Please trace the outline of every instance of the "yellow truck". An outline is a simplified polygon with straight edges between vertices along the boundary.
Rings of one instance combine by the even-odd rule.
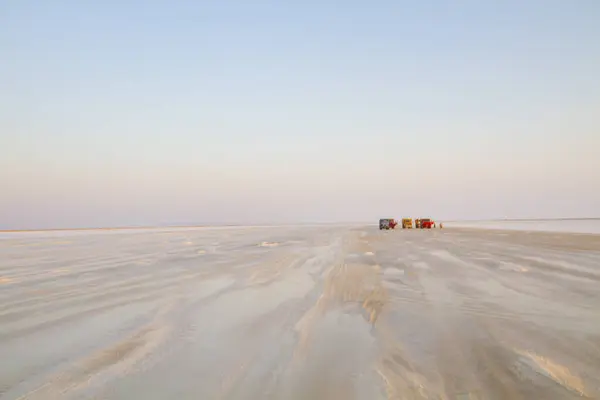
[[[402,221],[402,228],[405,229],[412,229],[413,227],[413,223],[412,218],[403,218]]]

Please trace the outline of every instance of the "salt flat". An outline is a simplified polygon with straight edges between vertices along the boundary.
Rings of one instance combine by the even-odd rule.
[[[376,226],[308,226],[278,227],[170,229],[98,232],[3,234],[0,244],[0,399],[491,399],[563,399],[600,398],[600,235],[458,229],[379,231]]]
[[[466,228],[510,230],[529,231],[560,232],[569,233],[581,233],[600,234],[600,218],[588,218],[586,219],[546,219],[491,221],[458,221],[445,223],[445,227],[461,227]]]

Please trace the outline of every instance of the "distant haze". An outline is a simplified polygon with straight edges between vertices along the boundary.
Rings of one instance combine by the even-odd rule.
[[[441,219],[462,219],[600,216],[600,2],[544,0],[489,2],[394,1],[364,2],[302,1],[262,2],[236,1],[21,1],[4,1],[0,13],[0,229],[206,223],[263,223],[369,221],[384,216],[428,216]]]

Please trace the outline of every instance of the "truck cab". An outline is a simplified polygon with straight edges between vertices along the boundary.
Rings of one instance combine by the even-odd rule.
[[[435,228],[435,222],[429,218],[424,218],[420,219],[420,224],[422,229],[428,229]]]

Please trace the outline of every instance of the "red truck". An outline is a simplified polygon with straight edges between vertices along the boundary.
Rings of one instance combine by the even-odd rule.
[[[435,228],[436,226],[435,222],[432,220],[428,218],[424,218],[420,219],[420,227],[423,229],[428,229]]]

